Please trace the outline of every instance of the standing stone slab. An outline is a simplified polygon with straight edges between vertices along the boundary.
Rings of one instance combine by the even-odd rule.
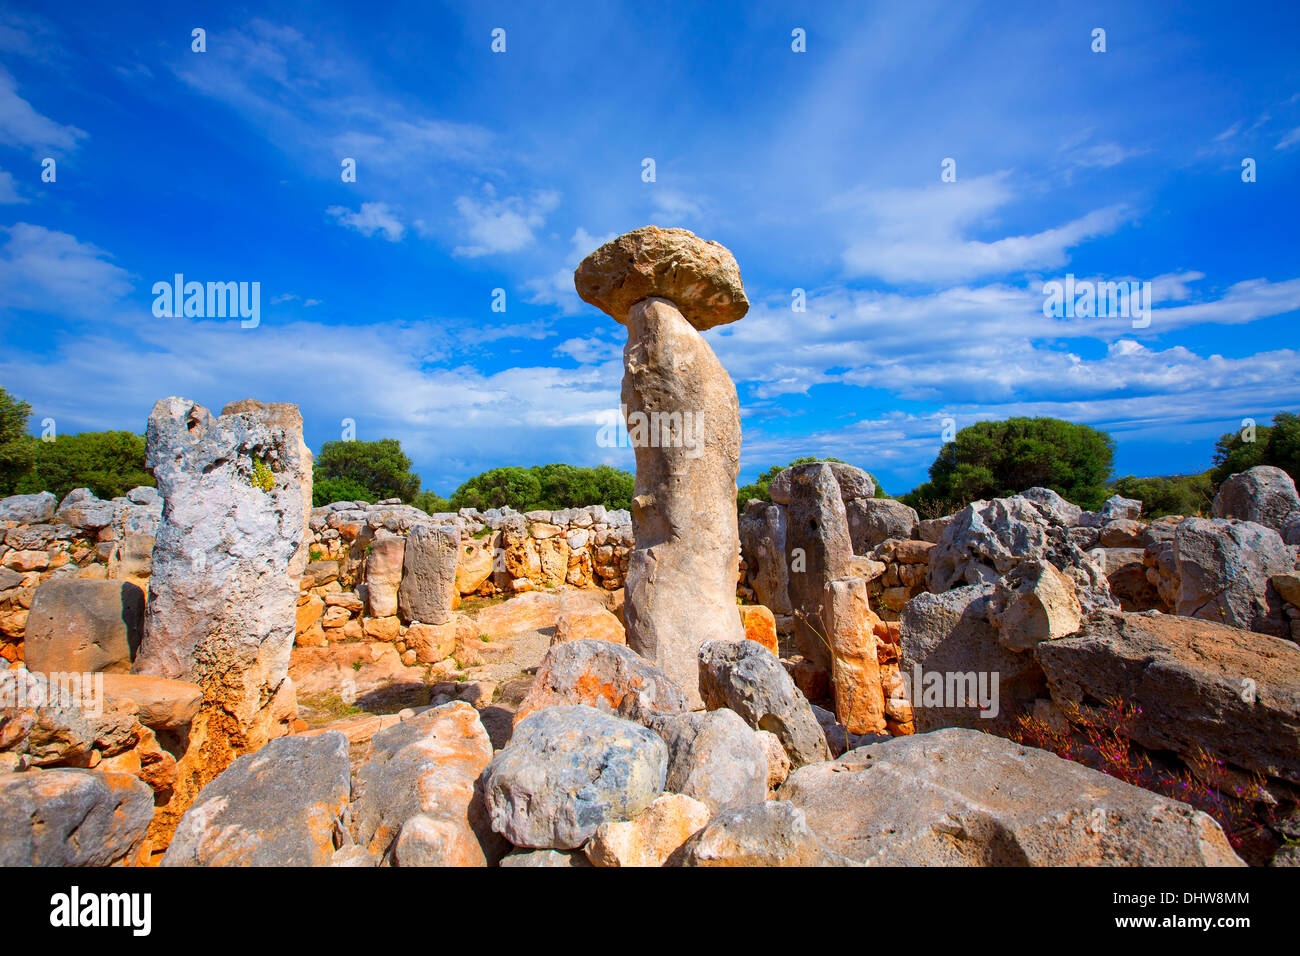
[[[831,652],[824,622],[826,588],[831,581],[849,577],[853,551],[844,507],[833,471],[827,463],[812,463],[791,468],[790,499],[786,544],[790,599],[793,610],[795,636],[799,652],[819,669],[829,673],[831,666]]]
[[[738,399],[733,382],[698,330],[740,319],[748,308],[734,257],[722,246],[700,240],[686,230],[650,227],[631,232],[594,251],[574,272],[579,295],[628,327],[622,400],[636,459],[636,486],[631,510],[635,544],[627,565],[625,615],[628,645],[661,668],[694,698],[696,651],[707,639],[738,640],[744,635],[734,606],[739,554],[735,495],[741,437]]]
[[[771,610],[774,615],[788,617],[792,612],[788,588],[789,580],[785,554],[787,527],[786,507],[754,499],[748,502],[739,520],[739,530],[743,558],[746,565],[748,578],[758,602]]]
[[[144,594],[136,585],[120,581],[55,578],[42,583],[36,588],[27,622],[24,650],[28,670],[45,673],[66,672],[127,672],[141,642],[145,605]]]
[[[460,535],[454,526],[421,524],[413,527],[406,539],[400,587],[397,596],[399,612],[404,620],[436,625],[446,623],[450,618],[456,596],[456,575]]]
[[[296,406],[247,400],[227,406],[218,418],[194,402],[174,397],[158,401],[150,417],[146,437],[146,465],[152,470],[164,503],[155,543],[144,639],[133,670],[137,673],[190,681],[203,688],[204,702],[191,725],[188,751],[178,766],[178,778],[171,802],[158,813],[153,836],[165,840],[199,791],[241,754],[258,750],[272,737],[282,735],[292,711],[292,684],[286,681],[294,634],[299,582],[306,564],[313,460],[302,438],[302,418]]]

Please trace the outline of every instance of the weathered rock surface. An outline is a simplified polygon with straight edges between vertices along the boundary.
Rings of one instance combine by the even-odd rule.
[[[457,597],[456,577],[459,543],[459,534],[456,528],[448,525],[421,524],[412,528],[406,540],[398,599],[398,608],[404,620],[437,625],[449,621]]]
[[[1217,518],[1234,518],[1262,525],[1281,534],[1300,511],[1300,499],[1294,482],[1287,472],[1274,466],[1255,466],[1244,472],[1231,475],[1220,487],[1212,505],[1212,515]]]
[[[902,502],[894,499],[856,498],[845,503],[845,510],[854,554],[864,555],[886,540],[891,539],[907,540],[916,537],[920,521],[916,511]]]
[[[1088,617],[1079,635],[1039,645],[1034,651],[1050,683],[1052,697],[1065,706],[1117,699],[1135,710],[1125,730],[1137,743],[1154,750],[1169,750],[1191,758],[1199,749],[1237,767],[1300,784],[1300,649],[1294,642],[1195,619],[1161,614],[1098,613]]]
[[[49,492],[41,492],[36,494],[18,495],[0,498],[0,521],[26,525],[36,525],[50,522],[54,517],[59,498]]]
[[[686,694],[662,671],[626,647],[606,641],[580,640],[555,644],[548,650],[529,691],[514,716],[516,725],[538,711],[553,706],[583,704],[633,720],[641,720],[643,715],[654,712],[677,713],[688,709]]]
[[[939,594],[922,593],[905,605],[900,628],[900,670],[910,698],[916,698],[917,673],[922,677],[921,699],[910,699],[916,729],[922,732],[951,726],[993,731],[1012,727],[1018,707],[1042,695],[1046,689],[1042,673],[1032,656],[1009,651],[998,639],[998,633],[988,618],[994,588],[986,585],[959,588]]]
[[[797,770],[779,791],[779,798],[802,810],[814,834],[831,850],[867,865],[1015,866],[1211,866],[1242,865],[1218,825],[1208,815],[1041,750],[1023,747],[992,735],[956,728],[898,738],[851,751],[838,761]]]
[[[389,618],[398,614],[398,594],[402,580],[407,539],[381,528],[375,535],[369,546],[369,552],[365,560],[365,574],[367,603],[370,616],[376,618]],[[431,621],[427,623],[443,623]]]
[[[150,416],[146,439],[146,464],[153,471],[164,505],[156,538],[144,639],[133,668],[137,673],[191,681],[204,689],[204,701],[190,728],[189,747],[178,769],[178,780],[171,803],[161,811],[154,831],[163,839],[198,792],[240,754],[257,751],[272,737],[282,735],[293,716],[292,686],[286,680],[294,637],[299,581],[306,564],[313,459],[302,438],[302,418],[295,406],[244,401],[227,406],[219,418],[184,398],[159,400]]]
[[[586,842],[603,822],[633,819],[663,791],[667,768],[667,747],[656,733],[636,724],[581,705],[548,707],[519,724],[507,746],[494,757],[483,777],[484,796],[492,827],[515,846],[542,849],[576,849]]]
[[[118,701],[130,700],[136,705],[138,718],[141,723],[156,730],[180,731],[188,727],[199,709],[202,699],[202,688],[190,682],[141,675],[112,673],[103,675],[103,686],[106,703],[112,704]]]
[[[668,793],[657,798],[633,820],[603,823],[583,848],[587,857],[596,867],[659,867],[711,818],[710,808],[699,801],[680,794]]]
[[[652,297],[663,297],[673,302],[693,328],[700,331],[739,320],[748,312],[748,304],[738,266],[731,253],[719,243],[703,240],[684,229],[647,226],[620,236],[591,253],[576,269],[574,279],[579,296],[621,323],[630,324],[629,312],[636,304]]]
[[[130,774],[71,769],[51,769],[12,773],[0,772],[0,866],[102,866],[135,861],[153,816],[154,796],[149,787]]]
[[[844,506],[834,474],[828,464],[819,462],[790,467],[790,501],[786,539],[786,561],[789,572],[789,592],[794,620],[794,634],[800,654],[815,667],[829,674],[831,666],[831,652],[825,631],[824,616],[826,589],[829,583],[849,576],[853,551]]]
[[[707,709],[728,708],[735,711],[751,728],[773,732],[781,742],[794,766],[828,760],[830,756],[825,737],[808,701],[799,690],[779,660],[754,641],[711,642],[700,648],[699,667],[699,689]]]
[[[350,792],[348,743],[341,733],[329,733],[310,738],[293,736],[276,739],[257,752],[240,757],[203,789],[182,817],[161,863],[165,866],[328,866],[334,853],[336,823],[347,804]]]
[[[792,614],[789,593],[789,580],[785,554],[787,527],[786,508],[757,500],[748,502],[739,520],[739,531],[743,558],[748,572],[748,577],[759,603],[771,609],[775,615],[787,616]]]
[[[1018,565],[997,582],[989,607],[990,621],[998,631],[998,639],[1007,649],[1018,652],[1028,650],[1042,641],[1055,639],[1073,633],[1080,626],[1081,612],[1074,583],[1046,561],[1027,561]]]
[[[690,839],[669,860],[667,864],[692,867],[768,867],[851,866],[855,864],[846,857],[828,850],[810,828],[802,811],[790,803],[779,801],[768,802],[724,810]]]
[[[645,723],[664,740],[668,748],[668,767],[665,788],[669,792],[688,796],[700,801],[714,812],[728,807],[760,802],[765,798],[770,769],[767,752],[759,736],[733,711],[723,708],[718,710],[669,715],[655,715]]]
[[[544,850],[519,850],[509,854],[500,861],[499,866],[503,867],[542,868],[574,868],[591,867],[590,862],[582,852],[565,852],[546,849]]]
[[[29,670],[46,673],[65,672],[127,672],[141,644],[145,606],[144,594],[136,585],[120,581],[51,578],[36,587],[26,625],[25,658]]]
[[[1290,636],[1290,629],[1279,594],[1269,588],[1269,577],[1294,570],[1296,553],[1271,529],[1255,523],[1230,519],[1188,518],[1178,525],[1174,536],[1173,553],[1178,584],[1175,612],[1181,616],[1194,617],[1275,636]]]
[[[827,461],[822,463],[830,468],[840,493],[841,500],[847,505],[850,501],[861,498],[873,498],[876,490],[875,482],[867,472],[855,466],[840,462]],[[784,469],[775,476],[769,486],[769,496],[772,502],[784,505],[791,504],[791,481],[799,469],[807,465],[797,465]]]
[[[875,632],[879,619],[870,609],[866,582],[859,577],[828,582],[823,620],[832,655],[832,682],[837,716],[848,732],[861,734],[885,732],[884,699],[879,668],[879,657]]]
[[[459,701],[439,706],[374,734],[365,762],[357,770],[352,816],[352,839],[384,862],[402,866],[483,866],[497,861],[505,850],[489,826],[478,779],[493,757],[492,745],[474,706]]]

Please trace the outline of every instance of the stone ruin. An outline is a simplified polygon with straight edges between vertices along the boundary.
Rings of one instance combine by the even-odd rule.
[[[1209,517],[1141,519],[1141,503],[1115,496],[1091,513],[1040,487],[930,520],[877,492],[870,474],[846,464],[819,461],[787,469],[735,518],[739,428],[735,389],[699,332],[743,316],[746,304],[734,258],[685,231],[647,227],[597,249],[574,276],[583,297],[629,327],[623,398],[629,417],[702,413],[701,443],[638,443],[636,499],[630,515],[596,506],[520,515],[507,509],[429,515],[398,502],[311,504],[311,460],[296,407],[242,401],[213,414],[182,398],[160,400],[149,419],[147,457],[159,486],[102,502],[86,491],[0,499],[0,742],[0,865],[70,864],[421,866],[820,865],[1282,865],[1300,860],[1300,497],[1285,472],[1257,467],[1224,482]],[[1234,834],[1185,801],[1024,743],[1025,720],[1060,740],[1094,724],[1110,700],[1128,706],[1126,740],[1179,778],[1178,786],[1244,802],[1266,822]],[[102,684],[102,713],[52,695],[42,678],[56,671],[83,671]],[[359,715],[322,716],[311,693],[365,683]],[[998,677],[993,697],[973,683],[955,698],[923,677]]]

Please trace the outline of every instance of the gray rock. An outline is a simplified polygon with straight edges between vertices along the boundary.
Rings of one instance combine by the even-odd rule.
[[[135,584],[111,580],[65,579],[50,578],[36,588],[28,618],[25,639],[25,658],[29,670],[40,672],[127,672],[141,644],[145,606],[144,594]]]
[[[798,469],[807,468],[811,465],[823,464],[831,470],[842,501],[847,504],[851,500],[863,498],[869,499],[874,497],[877,487],[868,472],[854,466],[839,462],[817,462],[793,466],[778,473],[769,485],[769,496],[772,502],[787,505],[791,504],[792,480]]]
[[[492,744],[476,710],[469,704],[457,701],[428,710],[375,734],[365,761],[357,770],[352,815],[353,840],[386,863],[408,866],[433,865],[485,865],[496,862],[506,849],[492,832],[484,808],[479,778],[492,758]]]
[[[898,738],[852,751],[838,761],[797,770],[777,794],[803,812],[811,829],[829,850],[872,866],[1055,866],[1112,865],[1215,866],[1242,865],[1216,822],[1192,807],[1138,788],[1055,755],[971,730],[954,728]]]
[[[454,528],[442,525],[419,524],[415,526],[407,536],[398,599],[399,610],[404,620],[437,625],[444,624],[451,618],[452,606],[456,596],[455,580],[459,548],[459,536]]]
[[[582,705],[545,708],[519,724],[507,746],[494,757],[483,778],[485,801],[493,829],[516,846],[543,849],[577,850],[603,822],[629,820],[641,812],[663,791],[667,769],[667,747],[656,733],[636,724]]]
[[[541,850],[520,850],[507,855],[500,862],[498,866],[516,868],[588,868],[592,865],[582,852],[563,852],[547,849]]]
[[[725,707],[734,711],[752,728],[771,732],[777,736],[795,766],[827,760],[830,756],[826,739],[808,701],[777,658],[756,642],[745,640],[738,642],[711,642],[701,647],[699,663],[699,688],[706,707],[711,710]]]
[[[1102,520],[1102,524],[1118,519],[1126,519],[1137,520],[1141,518],[1142,501],[1134,499],[1125,498],[1116,494],[1107,499],[1103,504],[1100,513]]]
[[[917,536],[920,540],[937,544],[941,539],[945,528],[951,523],[953,516],[946,516],[938,518],[921,520],[918,525]]]
[[[550,706],[584,704],[625,718],[644,722],[648,716],[657,713],[677,713],[688,709],[688,697],[665,673],[625,646],[602,640],[585,639],[558,643],[549,648],[537,672],[527,695],[516,711],[516,724],[537,711]]]
[[[50,492],[42,492],[37,494],[17,495],[0,498],[0,521],[26,525],[47,523],[54,519],[58,498]]]
[[[812,831],[802,811],[790,803],[773,800],[725,810],[718,814],[670,857],[666,865],[693,867],[759,867],[854,866],[854,861],[827,849]]]
[[[747,578],[759,603],[769,608],[774,614],[787,616],[792,613],[789,592],[789,581],[785,555],[787,524],[786,510],[783,506],[751,499],[738,521],[742,555],[747,569]]]
[[[921,593],[906,604],[902,612],[899,668],[911,702],[917,730],[921,732],[954,726],[992,732],[1012,729],[1018,708],[1043,694],[1046,689],[1041,670],[1031,655],[1014,652],[1003,646],[989,616],[995,588],[987,585],[959,588],[939,594]],[[922,692],[918,700],[915,686],[919,673]]]
[[[334,853],[330,863],[330,867],[366,868],[378,866],[380,861],[377,857],[364,847],[354,844],[350,844],[340,848]]]
[[[146,460],[165,503],[155,542],[144,638],[134,669],[139,673],[191,681],[207,689],[204,709],[234,723],[224,744],[212,726],[206,744],[210,768],[222,766],[221,750],[230,755],[259,746],[272,736],[276,693],[285,680],[294,639],[299,582],[307,561],[313,459],[302,438],[302,418],[296,406],[245,401],[230,404],[218,418],[190,400],[170,398],[158,401],[151,414],[146,435]]]
[[[1222,483],[1212,505],[1212,516],[1219,518],[1234,518],[1259,524],[1282,533],[1290,520],[1300,512],[1300,500],[1295,483],[1288,473],[1277,467],[1260,465],[1231,476]]]
[[[1018,496],[1028,500],[1055,523],[1071,527],[1079,524],[1082,514],[1081,508],[1065,499],[1058,493],[1051,489],[1043,487],[1034,487],[1021,492]]]
[[[1268,584],[1270,576],[1294,570],[1296,554],[1273,530],[1258,524],[1232,519],[1188,518],[1176,527],[1173,553],[1178,584],[1175,611],[1178,615],[1198,618],[1281,637],[1290,637],[1290,630],[1281,598]]]
[[[130,774],[71,769],[51,769],[11,773],[0,772],[0,867],[35,866],[105,866],[135,860],[153,817],[154,797],[152,789]]]
[[[789,572],[789,592],[794,622],[794,634],[800,654],[818,668],[830,673],[831,654],[823,620],[826,586],[832,581],[849,576],[853,550],[844,506],[831,468],[826,463],[812,463],[787,469],[791,475],[791,491],[786,538],[786,561]]]
[[[332,731],[312,737],[292,736],[275,739],[258,751],[239,758],[204,788],[182,817],[160,865],[165,866],[329,866],[335,850],[336,825],[348,802],[350,788],[348,742],[342,733]]]
[[[916,511],[903,503],[894,499],[859,498],[846,503],[845,508],[854,554],[865,555],[885,540],[894,539],[913,539],[917,535],[919,520]]]
[[[1035,652],[1050,684],[1052,697],[1066,709],[1099,701],[1120,700],[1133,711],[1125,732],[1148,749],[1176,752],[1191,759],[1201,751],[1238,767],[1300,784],[1300,648],[1293,642],[1194,619],[1150,612],[1141,614],[1099,613],[1088,617],[1079,635],[1039,645]]]
[[[767,793],[768,761],[766,752],[756,733],[735,712],[725,709],[656,717],[646,723],[667,743],[669,758],[665,790],[688,796],[705,803],[713,813],[731,807],[763,802]]]
[[[117,509],[113,500],[100,500],[87,488],[76,488],[64,497],[56,513],[57,520],[76,528],[86,530],[97,530],[112,524]]]

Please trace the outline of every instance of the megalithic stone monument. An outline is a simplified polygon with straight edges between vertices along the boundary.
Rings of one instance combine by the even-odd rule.
[[[629,646],[667,672],[696,706],[700,706],[697,660],[698,646],[710,640],[743,640],[744,634],[736,607],[738,548],[736,493],[741,435],[737,394],[732,380],[699,332],[741,319],[749,309],[737,263],[729,250],[683,229],[648,226],[620,236],[589,255],[574,272],[579,296],[628,328],[622,401],[636,461],[635,495],[631,507],[635,544],[627,570],[624,615]]]

